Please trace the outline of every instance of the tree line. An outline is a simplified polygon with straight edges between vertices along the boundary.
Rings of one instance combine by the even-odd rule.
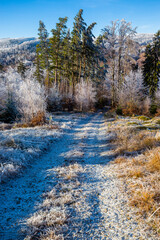
[[[160,112],[160,87],[159,83],[160,75],[160,30],[156,33],[151,44],[146,47],[143,61],[140,57],[141,49],[139,44],[132,39],[136,32],[136,28],[133,28],[131,23],[127,22],[123,19],[114,21],[109,25],[102,29],[101,33],[98,37],[94,37],[93,30],[96,23],[92,22],[88,27],[83,18],[83,11],[81,8],[74,19],[73,28],[71,31],[67,27],[67,17],[60,18],[54,29],[52,29],[50,38],[44,23],[40,20],[38,29],[39,43],[36,47],[36,53],[34,63],[31,69],[28,69],[23,62],[19,63],[16,69],[11,68],[5,72],[1,71],[0,80],[0,119],[9,121],[13,121],[17,119],[24,119],[28,122],[38,114],[44,116],[46,111],[65,110],[63,109],[84,111],[107,106],[116,109],[117,113],[126,115],[139,114],[147,114]]]
[[[55,29],[51,30],[52,35],[50,38],[48,33],[43,22],[41,20],[39,23],[38,35],[39,35],[40,42],[37,46],[36,53],[36,77],[39,82],[44,84],[48,88],[54,84],[62,94],[67,93],[65,94],[71,93],[74,97],[75,93],[75,86],[83,79],[97,83],[100,81],[104,81],[107,67],[105,58],[101,47],[95,39],[93,33],[93,29],[96,24],[97,23],[93,22],[88,27],[83,18],[83,11],[81,8],[76,16],[75,15],[72,32],[66,26],[68,18],[67,17],[59,18],[59,22],[56,25]]]

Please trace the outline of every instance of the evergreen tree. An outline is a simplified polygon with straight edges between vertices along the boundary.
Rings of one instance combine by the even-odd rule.
[[[51,67],[55,76],[54,80],[55,84],[59,84],[58,83],[60,79],[60,74],[62,70],[63,62],[63,52],[64,40],[66,37],[67,31],[67,27],[66,25],[67,21],[67,17],[63,18],[59,18],[59,22],[56,25],[56,29],[52,29],[51,31],[53,36],[50,38],[50,42],[51,50],[50,48],[51,62]]]
[[[48,39],[48,33],[43,22],[41,20],[39,27],[38,32],[40,42],[37,46],[36,53],[36,73],[35,73],[37,80],[49,88],[50,88],[49,81],[52,82],[53,81],[55,86],[60,94],[67,96],[72,90],[72,97],[75,93],[75,87],[77,83],[81,81],[81,77],[86,81],[95,81],[96,83],[100,82],[105,79],[106,69],[106,65],[104,56],[102,53],[102,47],[96,44],[95,45],[94,36],[92,32],[94,27],[96,23],[95,22],[87,26],[82,16],[84,10],[80,9],[74,20],[72,32],[68,30],[66,25],[67,21],[67,17],[63,18],[59,18],[59,21],[56,25],[55,29],[51,30],[52,34],[52,38]],[[44,74],[46,74],[47,81],[44,81]]]
[[[65,82],[65,93],[67,94],[71,85],[72,85],[72,73],[71,69],[72,65],[71,58],[71,45],[70,43],[71,39],[70,30],[68,30],[66,35],[63,40],[63,46],[62,50],[63,62],[62,68],[63,72],[62,73],[63,79]]]
[[[86,25],[82,16],[83,15],[83,11],[81,8],[76,16],[75,16],[73,25],[73,29],[71,33],[71,60],[73,64],[72,66],[72,70],[73,88],[73,96],[74,94],[74,88],[76,83],[78,82],[79,74],[82,62],[82,34],[85,29]]]
[[[19,62],[18,66],[17,67],[17,71],[21,76],[24,80],[25,77],[26,68],[23,62]]]
[[[44,80],[43,80],[46,87],[48,88],[50,80],[49,71],[50,71],[49,56],[49,41],[48,37],[49,35],[47,31],[43,22],[41,20],[39,23],[38,35],[39,35],[40,42],[37,46],[36,52],[37,54],[36,58],[37,56],[36,62],[37,60],[38,66],[36,76],[38,76],[39,79],[37,80],[40,80],[39,76],[39,72],[42,72],[42,70],[46,70],[46,75]]]
[[[84,29],[82,37],[82,46],[80,68],[79,75],[79,79],[83,76],[84,79],[87,77],[94,77],[94,69],[95,65],[94,66],[95,61],[96,49],[94,42],[94,36],[92,32],[93,29],[96,24],[95,22],[91,24],[86,28]],[[82,75],[81,76],[81,72],[83,72],[83,75]],[[82,65],[83,63],[83,67]],[[91,76],[92,74],[93,76]]]
[[[160,76],[160,31],[158,31],[155,35],[153,39],[153,43],[152,45],[150,44],[146,47],[145,54],[145,60],[143,66],[144,85],[148,88],[149,94],[154,102],[155,94],[155,93],[157,89]]]
[[[37,47],[36,51],[36,55],[35,62],[34,62],[36,66],[36,70],[34,75],[35,75],[36,78],[39,83],[43,84],[44,78],[43,70],[40,65],[40,60],[39,51]]]

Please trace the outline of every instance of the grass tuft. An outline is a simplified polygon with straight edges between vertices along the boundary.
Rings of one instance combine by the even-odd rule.
[[[110,128],[110,132],[114,131],[116,137],[112,142],[114,146],[116,153],[122,154],[115,159],[114,164],[115,171],[122,182],[124,187],[124,193],[128,195],[129,204],[135,208],[135,213],[139,213],[141,221],[145,221],[146,224],[148,224],[148,228],[152,228],[157,236],[160,236],[160,214],[160,171],[160,148],[159,133],[155,130],[150,131],[145,129],[146,127],[141,122],[141,129],[138,129],[135,125],[135,127],[127,123],[133,118],[125,120],[125,119],[113,122]],[[143,121],[147,120],[142,115],[139,120]],[[129,156],[127,156],[127,152],[131,152]]]

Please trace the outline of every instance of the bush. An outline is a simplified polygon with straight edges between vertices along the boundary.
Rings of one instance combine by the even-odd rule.
[[[153,115],[157,113],[157,106],[154,104],[153,103],[150,107],[149,111],[151,112],[149,113]]]
[[[16,104],[12,98],[12,96],[10,96],[7,101],[6,106],[6,107],[4,115],[4,122],[9,123],[11,123],[15,121],[19,115],[18,111],[16,107]]]
[[[43,125],[46,121],[45,113],[43,112],[39,112],[31,119],[30,124],[32,127],[40,125]]]
[[[1,102],[3,103],[2,107],[4,107],[5,111],[3,114],[4,116],[4,121],[11,122],[15,121],[17,118],[17,116],[22,118],[25,122],[30,122],[33,118],[34,117],[41,112],[45,113],[46,109],[46,94],[45,89],[40,83],[35,80],[33,76],[34,72],[34,69],[30,69],[26,74],[27,77],[24,80],[14,69],[10,68],[9,68],[7,72],[5,73],[3,79],[4,77],[3,86],[1,83],[0,88],[2,85],[3,89],[0,89],[0,100],[4,98],[5,96],[5,101]]]
[[[122,115],[122,108],[121,107],[117,107],[116,112],[116,114],[121,115]]]
[[[143,79],[142,72],[140,71],[132,71],[128,74],[130,75],[125,76],[125,78],[121,85],[121,87],[117,87],[116,94],[117,101],[119,106],[120,106],[127,111],[125,115],[132,115],[133,113],[137,113],[137,111],[141,111],[138,109],[140,109],[142,105],[143,93]]]
[[[75,101],[77,105],[78,109],[78,110],[82,111],[86,111],[92,109],[96,101],[96,92],[91,81],[86,82],[82,79],[80,83],[76,84],[75,90],[76,89],[75,97]]]
[[[128,103],[126,107],[127,108],[122,109],[123,115],[127,116],[131,116],[135,114],[140,114],[141,111],[137,106],[132,103]]]

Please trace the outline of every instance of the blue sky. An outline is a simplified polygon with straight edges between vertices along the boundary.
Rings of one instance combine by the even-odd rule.
[[[77,13],[80,8],[84,9],[84,14],[83,16],[88,25],[93,22],[98,22],[94,30],[94,34],[98,36],[102,28],[103,28],[107,25],[109,25],[112,20],[120,19],[124,18],[126,21],[131,22],[133,27],[137,27],[137,32],[142,33],[154,33],[160,29],[160,0],[114,0],[0,0],[0,38],[4,38],[33,37],[37,37],[37,31],[39,23],[39,20],[42,20],[45,24],[48,31],[55,27],[56,21],[57,23],[59,17],[63,17],[67,16],[69,18],[68,23],[68,27],[71,29],[74,17]]]

